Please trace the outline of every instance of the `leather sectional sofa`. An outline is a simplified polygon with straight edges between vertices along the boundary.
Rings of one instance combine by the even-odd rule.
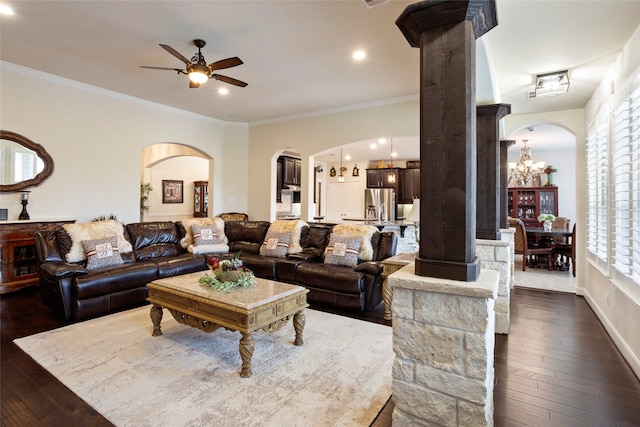
[[[66,262],[72,243],[70,236],[63,227],[36,233],[36,243],[40,265],[40,284],[43,301],[61,318],[75,321],[106,314],[145,303],[148,293],[147,284],[153,280],[207,269],[206,256],[188,253],[179,243],[186,234],[181,222],[163,221],[124,224],[124,236],[131,244],[133,251],[121,254],[124,264],[92,269],[86,269],[86,261],[73,263]],[[323,254],[333,226],[329,225],[311,224],[302,228],[300,242],[302,251],[279,258],[260,255],[260,249],[270,225],[268,221],[234,221],[225,223],[225,233],[229,241],[229,256],[239,252],[245,264],[258,277],[301,285],[309,289],[308,299],[310,303],[343,310],[369,311],[382,301],[382,260],[395,255],[397,236],[390,232],[377,232],[370,238],[374,250],[373,261],[359,262],[355,268],[323,263]]]

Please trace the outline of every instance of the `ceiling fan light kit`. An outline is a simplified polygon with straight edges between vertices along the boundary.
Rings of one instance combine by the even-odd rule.
[[[236,57],[229,58],[214,62],[207,65],[204,57],[200,51],[206,44],[205,40],[196,39],[192,42],[198,48],[198,52],[189,60],[184,56],[168,45],[160,44],[160,46],[175,57],[182,61],[186,65],[186,69],[149,66],[141,66],[141,68],[176,71],[179,74],[184,74],[188,75],[190,81],[189,88],[197,88],[202,84],[207,82],[210,78],[241,87],[246,87],[247,83],[233,78],[218,74],[212,72],[216,70],[234,67],[243,64],[243,61]]]

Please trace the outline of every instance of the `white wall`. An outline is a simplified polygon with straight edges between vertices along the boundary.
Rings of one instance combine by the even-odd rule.
[[[275,169],[271,167],[274,156],[283,149],[292,149],[301,154],[302,160],[301,194],[302,210],[302,219],[310,220],[314,217],[312,185],[314,171],[309,157],[323,150],[361,140],[377,138],[381,136],[410,136],[419,134],[419,102],[415,100],[393,104],[334,113],[313,117],[296,119],[280,122],[252,125],[250,129],[250,144],[249,161],[251,165],[249,180],[252,184],[249,190],[249,215],[261,219],[275,219],[275,204],[270,202],[275,199]],[[361,176],[366,166],[359,165]],[[326,174],[331,166],[329,163],[325,169]],[[264,178],[271,176],[270,181]]]
[[[32,187],[28,209],[32,219],[57,218],[72,218],[81,223],[112,212],[123,222],[137,222],[139,218],[139,188],[141,177],[141,154],[143,147],[164,142],[180,143],[195,147],[214,159],[209,174],[210,187],[214,185],[210,215],[228,210],[244,211],[247,207],[248,125],[228,123],[78,83],[0,61],[0,88],[2,95],[0,106],[0,128],[18,133],[45,147],[54,160],[55,168],[51,177],[38,187]],[[16,220],[21,208],[17,193],[0,193],[0,207],[9,209],[9,220]]]
[[[625,283],[615,278],[605,265],[596,261],[595,257],[588,256],[586,262],[586,274],[589,279],[585,281],[583,293],[590,305],[596,313],[612,338],[637,375],[640,376],[640,334],[637,327],[640,323],[640,286],[636,284]],[[585,108],[585,121],[587,125],[594,121],[599,112],[608,112],[612,106],[612,101],[629,85],[634,88],[640,87],[640,26],[639,26],[610,70],[607,76],[601,83],[598,89]],[[613,86],[614,93],[610,92]]]
[[[149,210],[145,215],[145,221],[181,220],[181,218],[193,216],[194,210],[194,181],[205,181],[208,179],[209,165],[209,161],[205,159],[194,157],[177,157],[162,161],[150,169],[148,178],[154,190],[149,194]],[[183,203],[163,203],[162,184],[163,180],[183,180]]]

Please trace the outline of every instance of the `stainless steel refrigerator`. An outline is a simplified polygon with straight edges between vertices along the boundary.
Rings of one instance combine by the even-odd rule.
[[[373,220],[383,222],[392,221],[396,221],[396,204],[395,189],[373,189],[369,188],[364,190],[365,192],[364,215],[366,220]]]

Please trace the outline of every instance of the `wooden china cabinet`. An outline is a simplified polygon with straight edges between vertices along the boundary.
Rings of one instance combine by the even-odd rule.
[[[543,187],[513,187],[508,189],[508,216],[514,218],[518,218],[522,220],[526,227],[536,227],[541,226],[537,218],[541,213],[548,213],[558,216],[558,186],[545,186]]]
[[[194,181],[194,217],[207,217],[208,213],[208,181]]]
[[[36,231],[54,229],[66,223],[72,223],[76,220],[29,220],[25,221],[0,221],[0,293],[12,292],[28,286],[37,285],[39,280],[37,255],[34,235]]]

